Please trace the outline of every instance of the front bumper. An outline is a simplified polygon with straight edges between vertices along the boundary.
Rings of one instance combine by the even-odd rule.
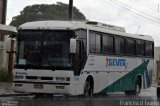
[[[39,82],[23,81],[13,81],[13,90],[18,92],[33,93],[42,93],[57,94],[71,94],[70,91],[70,83],[66,82]]]

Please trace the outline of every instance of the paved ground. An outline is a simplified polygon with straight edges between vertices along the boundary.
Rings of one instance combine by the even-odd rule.
[[[107,95],[97,95],[93,97],[95,98],[87,98],[82,96],[76,97],[55,96],[44,96],[38,97],[33,95],[29,96],[23,96],[5,97],[0,97],[0,106],[160,106],[160,101],[156,96],[156,89],[155,87],[151,87],[151,88],[144,90],[143,90],[139,96],[126,96],[122,93],[115,93]],[[11,84],[9,83],[0,83],[0,95],[3,94],[14,94],[14,92],[12,90]]]
[[[0,95],[9,94],[14,94],[14,92],[12,90],[12,83],[4,83],[0,82]]]

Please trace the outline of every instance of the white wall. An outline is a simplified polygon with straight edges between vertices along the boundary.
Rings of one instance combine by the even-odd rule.
[[[8,54],[6,52],[6,46],[5,46],[7,38],[9,37],[7,36],[6,35],[4,41],[0,41],[0,68],[6,68],[7,70],[8,66]]]

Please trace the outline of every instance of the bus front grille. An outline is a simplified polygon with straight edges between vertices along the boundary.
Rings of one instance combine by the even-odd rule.
[[[26,79],[33,80],[38,80],[36,79],[45,80],[53,80],[53,77],[44,77],[32,76],[26,76]]]

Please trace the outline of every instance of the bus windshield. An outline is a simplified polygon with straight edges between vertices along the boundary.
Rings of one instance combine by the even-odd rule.
[[[44,67],[45,68],[49,68],[49,69],[54,67],[55,68],[59,67],[60,68],[67,68],[72,67],[72,63],[70,61],[70,54],[69,48],[70,42],[70,38],[74,36],[74,35],[73,31],[67,31],[63,30],[55,31],[46,31],[40,30],[42,31],[28,30],[22,30],[20,31],[19,32],[18,39],[17,52],[16,65],[14,66],[19,66],[23,67],[27,66],[29,68],[40,68]]]

